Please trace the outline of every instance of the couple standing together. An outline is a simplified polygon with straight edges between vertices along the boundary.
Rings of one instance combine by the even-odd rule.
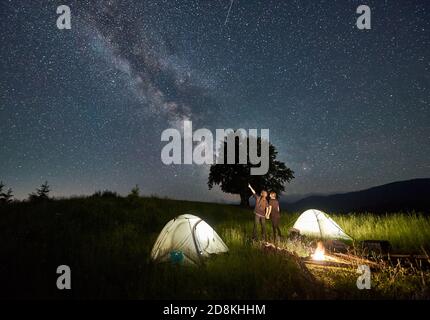
[[[274,191],[270,192],[270,198],[268,202],[267,199],[268,193],[264,190],[261,191],[260,195],[257,195],[255,191],[249,183],[248,186],[253,194],[256,200],[255,207],[254,211],[255,215],[253,231],[253,239],[255,240],[257,237],[257,224],[260,224],[263,240],[266,241],[266,235],[265,220],[270,218],[272,225],[273,235],[273,239],[275,242],[278,235],[281,239],[281,234],[279,226],[280,220],[280,210],[279,203],[277,199],[277,195]]]

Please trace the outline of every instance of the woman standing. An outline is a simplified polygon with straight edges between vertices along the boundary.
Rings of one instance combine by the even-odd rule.
[[[256,200],[254,212],[255,214],[254,220],[253,235],[253,237],[254,241],[257,237],[257,224],[259,223],[261,227],[262,236],[264,241],[266,241],[265,219],[267,212],[268,205],[267,198],[267,192],[264,190],[261,191],[260,196],[256,194],[255,190],[252,188],[250,184],[248,184],[248,186],[252,192]]]
[[[268,205],[268,212],[266,216],[266,218],[270,218],[272,223],[273,237],[274,243],[276,240],[278,235],[280,240],[281,236],[281,232],[279,227],[280,221],[280,211],[279,202],[277,199],[277,195],[274,191],[270,192],[270,199]]]

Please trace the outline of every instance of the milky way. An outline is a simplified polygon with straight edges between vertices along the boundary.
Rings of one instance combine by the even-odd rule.
[[[398,180],[430,176],[429,86],[430,82],[430,7],[427,1],[366,1],[372,10],[372,30],[358,30],[355,24],[358,1],[247,1],[243,0],[173,1],[1,1],[1,18],[0,131],[2,138],[0,179],[13,188],[18,198],[23,198],[43,181],[49,180],[55,196],[89,194],[100,189],[111,189],[125,194],[137,183],[144,194],[156,194],[173,198],[227,201],[236,199],[215,190],[206,190],[208,167],[192,165],[164,166],[160,160],[162,130],[171,127],[180,127],[183,120],[192,120],[195,128],[269,128],[271,141],[279,149],[279,157],[295,171],[296,178],[287,188],[288,194],[323,193],[355,190]],[[59,30],[56,26],[56,7],[61,4],[70,5],[72,15],[72,30]]]

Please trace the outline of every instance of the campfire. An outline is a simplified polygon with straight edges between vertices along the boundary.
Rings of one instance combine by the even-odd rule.
[[[294,250],[279,247],[271,243],[264,243],[264,249],[269,250],[273,250],[286,253],[287,254],[294,259],[300,259],[307,267],[311,266],[317,268],[355,268],[356,271],[357,265],[364,264],[377,269],[379,267],[378,263],[350,253],[341,253],[334,250],[332,251],[333,246],[332,246],[330,241],[318,241],[315,249],[312,254],[300,258]]]
[[[305,263],[313,266],[324,267],[339,267],[343,268],[348,267],[354,267],[359,264],[365,264],[373,267],[377,267],[377,263],[368,260],[362,257],[349,253],[343,253],[335,252],[331,251],[329,244],[326,249],[327,242],[318,241],[315,249],[313,253],[306,260],[305,258]]]
[[[325,249],[323,244],[320,240],[317,244],[317,247],[312,255],[312,259],[318,261],[325,261],[326,259],[325,253]]]

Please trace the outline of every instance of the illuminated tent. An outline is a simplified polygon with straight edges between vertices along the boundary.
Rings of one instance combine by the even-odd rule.
[[[321,238],[326,239],[352,240],[352,238],[345,233],[340,226],[325,213],[321,211],[315,209],[311,209],[302,213],[296,221],[293,228],[299,230],[301,234],[308,236]]]
[[[151,253],[151,259],[160,262],[168,262],[199,263],[202,259],[211,255],[220,253],[227,252],[228,248],[216,232],[204,221],[200,218],[196,216],[188,214],[183,214],[169,221],[162,230],[155,243]]]

